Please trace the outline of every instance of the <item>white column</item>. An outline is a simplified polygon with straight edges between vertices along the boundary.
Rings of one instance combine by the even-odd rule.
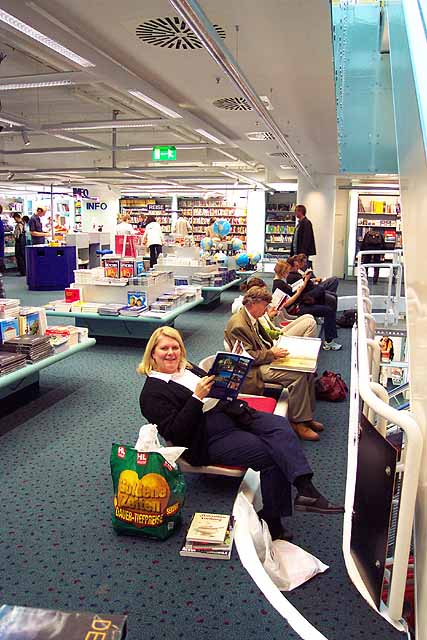
[[[265,192],[261,190],[248,190],[247,207],[247,251],[250,253],[259,253],[264,256],[265,221]]]
[[[114,235],[117,221],[117,217],[119,213],[119,199],[120,195],[118,191],[102,187],[89,188],[89,194],[91,198],[99,198],[99,206],[95,209],[88,207],[89,203],[93,204],[95,200],[82,200],[82,231],[86,232],[97,231],[99,226],[103,225],[103,231]]]
[[[335,176],[329,175],[323,176],[316,176],[315,181],[317,185],[317,190],[307,181],[303,177],[299,177],[298,182],[298,193],[297,204],[302,204],[306,206],[307,210],[307,218],[312,222],[315,239],[317,254],[312,260],[315,273],[320,277],[328,277],[332,275],[334,247],[335,199],[336,195],[336,180]]]

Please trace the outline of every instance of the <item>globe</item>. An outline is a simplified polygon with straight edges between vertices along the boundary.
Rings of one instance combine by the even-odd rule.
[[[240,267],[246,267],[249,262],[249,258],[247,254],[245,253],[241,253],[236,256],[236,264]]]
[[[228,260],[228,258],[225,253],[221,252],[217,252],[213,257],[216,262],[220,262],[223,266],[227,266]]]
[[[243,243],[241,239],[239,238],[234,238],[232,241],[232,249],[237,252],[241,250],[243,247]]]
[[[250,259],[250,262],[252,265],[256,265],[261,259],[261,254],[257,253],[253,255],[252,255]]]
[[[231,230],[231,226],[229,221],[224,219],[220,219],[214,223],[213,228],[214,233],[220,236],[220,237],[224,237],[228,235],[229,234]]]
[[[209,251],[212,247],[213,243],[211,238],[207,237],[202,238],[202,239],[200,244],[202,249],[205,251]]]

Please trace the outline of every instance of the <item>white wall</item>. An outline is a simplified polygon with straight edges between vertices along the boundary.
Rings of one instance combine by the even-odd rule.
[[[302,204],[306,206],[307,210],[307,217],[312,222],[315,239],[317,254],[312,260],[315,273],[320,277],[328,277],[333,275],[334,238],[335,216],[336,177],[329,175],[315,177],[317,188],[315,189],[304,177],[299,177],[298,182],[298,204]]]
[[[251,253],[259,253],[264,256],[265,217],[265,192],[261,190],[248,190],[247,207],[247,251]]]
[[[97,231],[99,225],[103,225],[103,231],[106,232],[114,233],[116,225],[117,217],[119,213],[119,192],[101,187],[90,187],[89,192],[90,198],[98,197],[100,202],[107,204],[107,208],[103,210],[87,210],[86,206],[87,200],[82,199],[82,231],[86,232]]]

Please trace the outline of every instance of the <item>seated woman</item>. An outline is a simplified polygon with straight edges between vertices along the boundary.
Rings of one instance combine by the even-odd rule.
[[[327,278],[323,278],[317,277],[314,273],[308,266],[308,257],[302,253],[295,256],[299,263],[299,269],[298,271],[302,278],[308,269],[311,273],[311,281],[315,284],[321,284],[324,290],[337,295],[337,292],[339,284],[339,279],[334,276]]]
[[[150,337],[137,372],[147,376],[140,398],[141,412],[146,419],[157,425],[160,434],[175,445],[188,447],[183,456],[193,465],[217,464],[249,467],[260,472],[263,507],[260,516],[266,521],[274,540],[284,535],[281,518],[292,514],[291,485],[296,486],[297,494],[294,503],[296,510],[329,514],[343,512],[343,508],[330,503],[312,484],[313,473],[296,436],[286,418],[253,410],[241,401],[228,402],[209,399],[209,394],[214,378],[187,361],[186,351],[180,333],[172,327],[160,327]]]
[[[288,276],[291,271],[291,264],[287,261],[279,260],[274,267],[275,275],[272,288],[273,292],[278,288],[285,293],[293,297],[293,304],[298,303],[298,307],[297,311],[298,315],[307,314],[324,318],[325,341],[323,345],[323,350],[340,350],[343,346],[334,340],[337,336],[336,319],[336,310],[329,306],[316,301],[315,297],[311,295],[311,292],[307,293],[303,287],[299,288],[295,294],[287,279]],[[308,273],[303,280],[306,281],[310,276]]]
[[[269,336],[274,340],[281,335],[308,337],[317,337],[317,325],[315,320],[312,315],[306,314],[300,316],[294,320],[287,321],[286,326],[281,326],[273,323],[273,319],[279,323],[286,318],[270,305],[267,309],[266,313],[258,320]],[[243,294],[234,300],[232,304],[232,314],[236,313],[242,308],[244,293],[250,288],[255,286],[268,288],[266,284],[261,278],[256,277],[252,277],[240,285],[240,289]],[[293,305],[298,296],[296,295],[287,299],[283,305],[285,309]]]

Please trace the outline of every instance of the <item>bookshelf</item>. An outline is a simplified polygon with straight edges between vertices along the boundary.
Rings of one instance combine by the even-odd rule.
[[[167,234],[171,233],[171,217],[172,211],[170,198],[138,198],[124,197],[119,200],[121,214],[127,213],[130,217],[130,222],[136,229],[141,215],[145,217],[149,215],[154,215],[162,228],[163,233]]]
[[[295,229],[295,216],[294,211],[296,199],[296,192],[285,192],[272,194],[266,199],[265,224],[265,258],[275,260],[289,257],[292,239]]]
[[[210,218],[225,219],[229,221],[231,226],[231,231],[226,238],[239,238],[246,246],[247,230],[247,213],[246,208],[239,208],[235,206],[228,206],[223,200],[217,199],[206,200],[186,199],[180,198],[178,201],[180,214],[188,219],[192,227],[194,240],[198,242],[207,235]]]
[[[400,205],[399,198],[394,195],[390,195],[372,196],[372,194],[359,192],[358,198],[357,215],[356,240],[356,255],[360,248],[360,245],[369,227],[374,228],[382,233],[386,247],[392,250],[402,248],[402,227]]]

